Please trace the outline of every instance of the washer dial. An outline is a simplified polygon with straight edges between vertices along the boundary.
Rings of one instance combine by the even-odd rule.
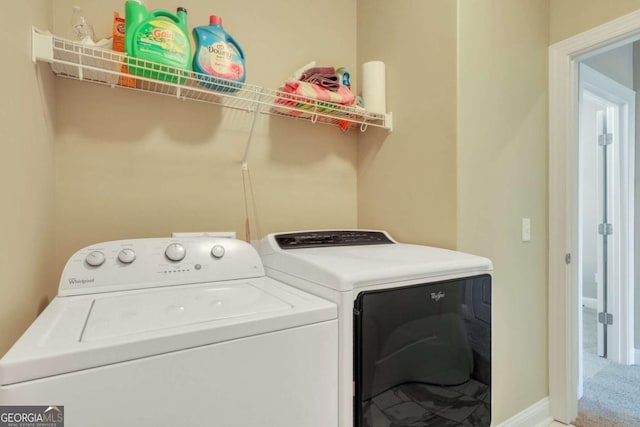
[[[94,267],[99,267],[105,262],[106,258],[103,252],[99,251],[92,251],[86,256],[85,261],[88,265]]]
[[[131,264],[136,258],[136,254],[134,250],[129,248],[126,248],[121,250],[118,254],[118,260],[123,263],[126,264]]]
[[[221,245],[214,245],[211,251],[211,255],[216,258],[222,258],[225,254],[225,248]]]
[[[186,250],[184,246],[178,243],[173,243],[166,247],[165,255],[170,261],[178,262],[184,259],[186,255]]]

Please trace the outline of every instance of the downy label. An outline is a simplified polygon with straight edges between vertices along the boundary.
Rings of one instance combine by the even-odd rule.
[[[198,62],[201,69],[207,73],[216,76],[230,80],[239,80],[242,76],[244,71],[242,64],[236,61],[240,55],[236,48],[232,45],[221,41],[219,41],[207,46],[201,46],[198,56]]]

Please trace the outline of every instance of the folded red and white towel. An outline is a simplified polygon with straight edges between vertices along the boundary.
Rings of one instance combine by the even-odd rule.
[[[312,83],[300,81],[287,81],[284,85],[281,91],[297,95],[314,100],[324,101],[344,105],[352,105],[355,101],[355,95],[351,92],[349,88],[343,85],[339,84],[337,90],[333,91]]]

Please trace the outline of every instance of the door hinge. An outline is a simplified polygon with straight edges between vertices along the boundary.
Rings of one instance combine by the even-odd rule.
[[[598,145],[603,146],[609,145],[613,143],[613,136],[611,133],[607,133],[598,136]]]
[[[603,224],[598,224],[598,234],[603,235],[612,235],[613,233],[613,228],[612,224],[608,223],[601,223]]]
[[[608,325],[612,325],[613,323],[613,315],[609,313],[603,312],[599,312],[598,315],[598,322],[602,324]]]
[[[571,255],[570,253],[566,253],[565,256],[565,262],[567,265],[571,263]]]

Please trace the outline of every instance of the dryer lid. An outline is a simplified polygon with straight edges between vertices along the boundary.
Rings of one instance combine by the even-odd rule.
[[[279,277],[286,275],[302,279],[340,291],[346,291],[356,288],[396,282],[445,276],[472,274],[492,271],[491,261],[486,258],[450,250],[419,245],[398,243],[388,244],[322,246],[296,249],[283,248],[278,243],[275,233],[265,238],[256,245],[267,273],[277,272]]]

